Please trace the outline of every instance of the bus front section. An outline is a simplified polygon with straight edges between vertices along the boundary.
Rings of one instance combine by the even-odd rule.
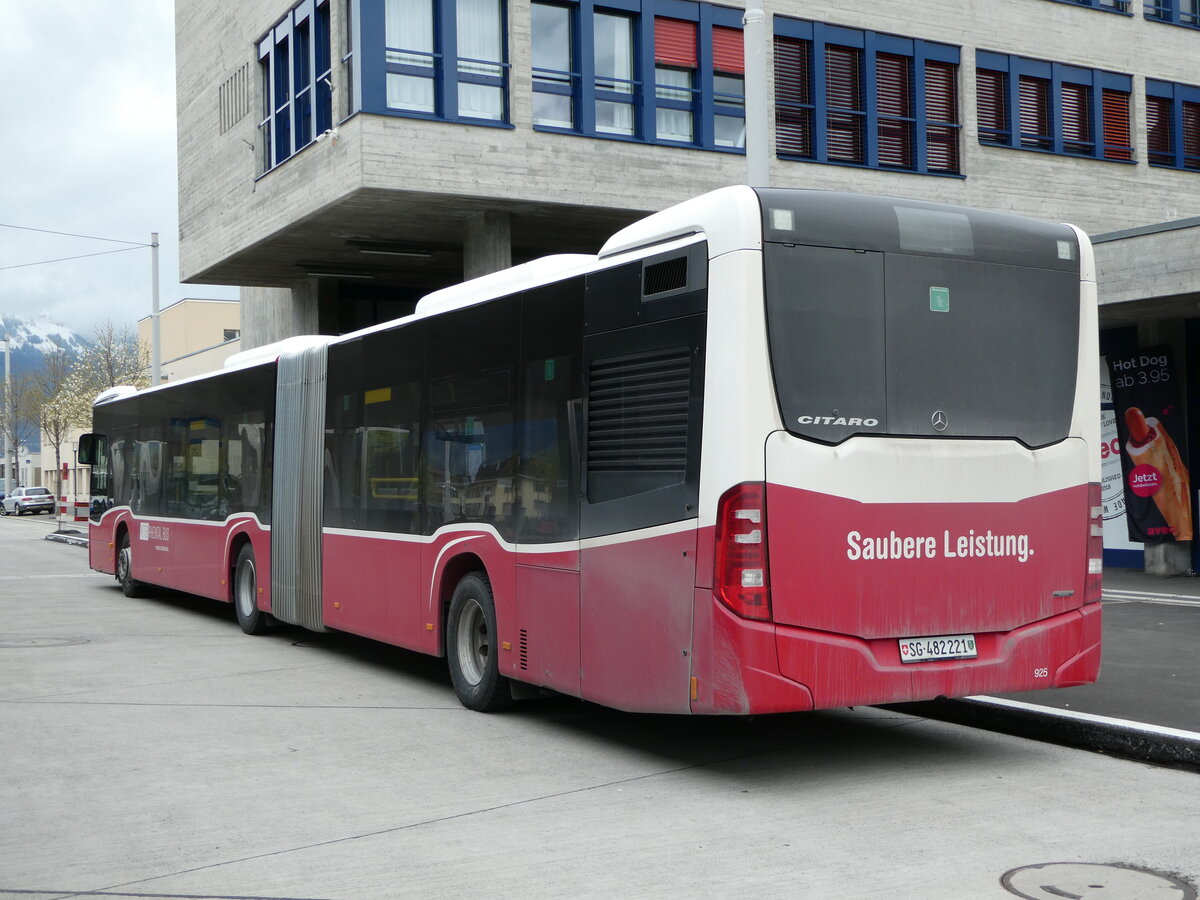
[[[753,712],[895,702],[1078,685],[1096,680],[1100,661],[1100,533],[1096,299],[1090,244],[1079,230],[1005,215],[918,202],[817,192],[761,190],[763,347],[758,349],[770,371],[779,418],[762,429],[763,478],[724,488],[715,513],[711,634],[700,636],[712,659],[693,688],[695,711]]]

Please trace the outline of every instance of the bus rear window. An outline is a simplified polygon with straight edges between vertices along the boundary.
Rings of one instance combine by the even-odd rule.
[[[770,243],[765,245],[765,285],[771,357],[781,411],[790,432],[833,444],[858,433],[909,436],[1014,438],[1031,447],[1045,446],[1067,436],[1074,404],[1079,322],[1078,273],[960,258],[889,252],[872,252]],[[933,239],[955,241],[952,225],[930,231]]]

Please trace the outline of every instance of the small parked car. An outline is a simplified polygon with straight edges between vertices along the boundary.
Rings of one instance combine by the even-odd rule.
[[[23,487],[15,489],[0,502],[0,515],[15,514],[19,516],[28,512],[32,513],[45,512],[53,514],[55,510],[55,498],[51,491],[44,487]]]

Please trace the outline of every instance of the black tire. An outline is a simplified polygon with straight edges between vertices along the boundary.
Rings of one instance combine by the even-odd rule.
[[[21,516],[25,513],[24,512],[22,508],[16,505],[15,510],[16,514],[19,518]]]
[[[233,578],[233,602],[239,625],[246,634],[255,635],[266,634],[276,627],[277,621],[274,617],[258,608],[257,602],[258,590],[254,549],[251,544],[247,543],[240,550],[235,566]]]
[[[489,712],[507,708],[513,701],[509,680],[499,674],[498,645],[494,599],[488,578],[483,572],[472,572],[460,580],[451,599],[446,626],[446,648],[449,670],[456,695],[464,706],[475,711]]]
[[[6,516],[9,514],[7,508],[0,502],[0,516]]]
[[[147,597],[150,592],[146,584],[133,578],[131,573],[132,569],[132,557],[131,544],[128,532],[124,532],[121,537],[116,564],[116,579],[120,585],[125,596],[132,598]]]

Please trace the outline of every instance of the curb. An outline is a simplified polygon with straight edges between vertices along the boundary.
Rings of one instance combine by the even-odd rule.
[[[994,697],[969,697],[957,700],[939,700],[917,703],[889,705],[884,708],[903,713],[1015,735],[1021,737],[1113,754],[1154,763],[1200,770],[1200,733],[1185,731],[1121,719],[1058,709]]]
[[[45,536],[45,540],[85,547],[89,544],[87,536],[77,532],[54,532]]]

